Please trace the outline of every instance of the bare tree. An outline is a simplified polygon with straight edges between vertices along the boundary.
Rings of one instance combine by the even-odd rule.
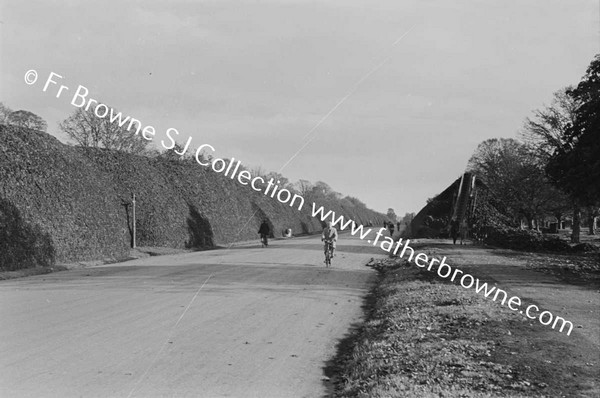
[[[407,212],[402,218],[402,222],[406,224],[407,225],[411,223],[414,218],[416,214],[413,212],[414,213],[409,213]]]
[[[253,166],[255,167],[251,167],[250,171],[253,176],[258,176],[265,177],[267,174],[266,170],[260,166]]]
[[[527,118],[520,135],[538,157],[545,167],[553,156],[559,153],[563,153],[571,147],[569,131],[577,122],[577,110],[582,103],[568,93],[573,91],[573,87],[567,87],[554,93],[553,99],[550,105],[533,112],[533,118]],[[581,205],[575,197],[568,198],[566,194],[556,189],[556,195],[553,199],[555,208],[562,212],[560,202],[569,203],[572,208],[573,216],[573,227],[572,242],[578,243],[580,239]],[[559,225],[561,220],[557,215]],[[589,232],[594,233],[593,229]],[[563,190],[565,188],[558,186]]]
[[[96,116],[92,108],[86,110],[79,108],[70,116],[62,122],[59,126],[64,132],[80,146],[84,147],[103,148],[136,154],[144,154],[149,143],[149,141],[140,136],[136,136],[135,131],[129,131],[124,124],[120,127],[118,123],[111,123],[108,118],[101,118]]]
[[[533,111],[533,118],[527,118],[521,131],[520,134],[527,145],[531,148],[546,162],[557,150],[562,150],[567,144],[565,141],[565,131],[576,122],[576,110],[579,103],[566,93],[573,87],[567,87],[554,93],[554,96],[550,106],[547,106],[540,110]]]
[[[312,191],[313,185],[310,181],[302,179],[299,180],[299,181],[295,183],[296,188],[299,193],[304,197],[305,197]]]
[[[45,120],[39,116],[29,111],[23,110],[19,110],[9,114],[6,120],[7,124],[19,127],[28,128],[40,131],[46,132],[47,128],[47,124]]]
[[[272,178],[275,183],[281,188],[285,188],[289,190],[295,190],[295,187],[290,183],[288,178],[277,172],[270,172],[265,176],[268,180]]]

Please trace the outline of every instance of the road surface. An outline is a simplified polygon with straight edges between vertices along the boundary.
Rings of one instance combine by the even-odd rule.
[[[258,245],[141,259],[124,263],[75,270],[0,282],[0,397],[324,397],[331,390],[325,374],[328,363],[336,354],[336,346],[363,317],[361,306],[376,273],[363,265],[371,258],[381,256],[383,251],[360,240],[343,235],[332,269],[324,268],[320,237],[306,237],[274,242],[263,250]]]

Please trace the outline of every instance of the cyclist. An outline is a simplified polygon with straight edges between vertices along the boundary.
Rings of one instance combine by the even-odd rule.
[[[261,242],[264,246],[268,246],[268,235],[270,235],[270,229],[267,220],[263,220],[262,224],[261,224],[259,229],[258,232],[259,233],[261,238]]]
[[[332,222],[328,221],[330,222],[327,222],[327,227],[323,230],[322,234],[322,238],[321,240],[325,242],[324,250],[326,253],[327,249],[327,243],[331,241],[332,249],[332,257],[335,256],[336,242],[338,237],[338,233],[336,228],[332,226]]]

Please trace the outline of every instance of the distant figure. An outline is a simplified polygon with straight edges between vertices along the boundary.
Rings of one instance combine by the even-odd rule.
[[[389,230],[390,232],[390,236],[393,236],[394,230],[394,226],[393,222],[389,222],[388,225]]]
[[[397,229],[398,232],[400,229],[400,225],[402,224],[398,221],[396,225]]]
[[[268,237],[270,234],[270,228],[268,224],[267,220],[263,220],[262,224],[261,224],[259,229],[258,232],[260,234],[261,240],[263,247],[267,247],[268,245]]]
[[[453,240],[453,244],[455,245],[459,234],[459,225],[457,220],[456,219],[452,219],[450,223],[450,234]]]
[[[327,243],[330,242],[332,246],[332,256],[335,256],[336,243],[338,238],[338,234],[337,229],[333,226],[331,221],[327,221],[327,227],[323,230],[322,234],[322,238],[321,240],[325,242],[324,250],[326,253],[327,249]]]
[[[461,222],[459,230],[460,236],[460,244],[463,245],[463,241],[466,240],[468,232],[468,225],[466,219]]]

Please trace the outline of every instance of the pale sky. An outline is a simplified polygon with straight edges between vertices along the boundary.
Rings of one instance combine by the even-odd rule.
[[[350,96],[315,130],[315,139],[281,172],[291,180],[325,181],[338,192],[360,198],[370,207],[383,212],[390,206],[399,214],[416,211],[460,175],[477,144],[491,137],[515,137],[530,112],[550,102],[553,92],[567,85],[577,84],[600,47],[599,0],[478,1],[366,1],[346,0],[324,1],[287,0],[261,1],[34,1],[0,0],[0,101],[14,110],[24,109],[36,113],[48,122],[48,132],[67,142],[57,125],[75,110],[68,96],[55,99],[56,92],[41,92],[49,72],[58,73],[73,92],[80,83],[90,89],[90,96],[155,127],[162,137],[169,126],[179,130],[182,143],[192,135],[194,147],[206,142],[216,148],[215,157],[234,157],[249,165],[277,172],[305,142],[305,135],[350,92]],[[41,77],[31,86],[24,83],[24,73],[34,68]]]

